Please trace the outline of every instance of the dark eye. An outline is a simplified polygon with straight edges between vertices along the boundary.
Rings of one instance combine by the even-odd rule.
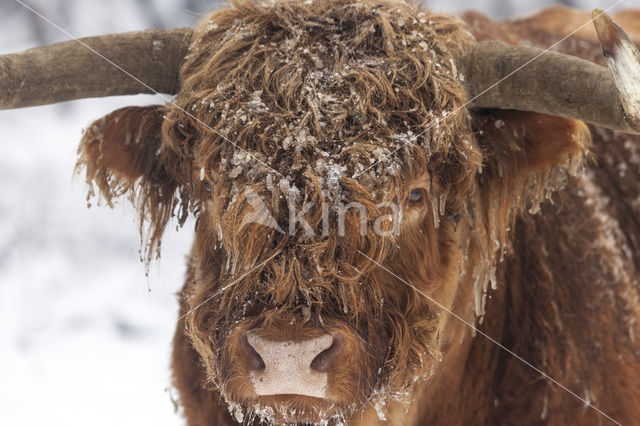
[[[410,192],[409,197],[409,203],[414,205],[422,203],[426,198],[426,194],[424,189],[418,188],[419,189],[414,189]]]
[[[205,180],[204,182],[203,180],[203,186],[206,191],[211,192],[212,190],[212,188],[211,183]]]

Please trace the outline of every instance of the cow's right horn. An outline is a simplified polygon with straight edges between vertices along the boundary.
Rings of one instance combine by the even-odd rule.
[[[85,38],[32,49],[19,53],[0,56],[0,109],[8,109],[49,104],[85,98],[146,93],[159,93],[176,94],[179,88],[179,70],[190,45],[193,29],[173,29],[169,30],[152,30]]]
[[[508,45],[503,43],[487,41],[479,43],[463,61],[463,72],[465,76],[465,86],[472,108],[489,108],[531,111],[580,120],[600,126],[630,133],[640,134],[640,52],[623,30],[602,11],[596,9],[593,13],[593,20],[600,39],[609,69],[569,55],[529,47]]]

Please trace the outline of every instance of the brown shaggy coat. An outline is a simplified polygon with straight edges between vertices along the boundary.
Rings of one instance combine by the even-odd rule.
[[[197,215],[196,237],[180,302],[181,311],[174,341],[173,376],[189,426],[227,425],[259,418],[282,422],[325,420],[363,426],[381,423],[405,425],[606,424],[611,421],[583,401],[623,424],[633,424],[640,415],[640,346],[638,342],[640,243],[640,138],[593,128],[576,121],[514,111],[468,111],[455,62],[477,38],[547,46],[589,20],[588,14],[555,8],[523,21],[496,23],[477,13],[465,14],[465,23],[390,0],[328,0],[311,2],[282,1],[266,6],[242,0],[206,18],[196,31],[194,43],[182,71],[182,88],[175,105],[122,109],[93,124],[82,139],[80,164],[108,202],[121,194],[130,196],[151,228],[146,232],[148,257],[159,250],[160,238],[168,220],[176,211],[182,223],[189,213]],[[344,363],[331,375],[332,403],[295,401],[274,418],[264,411],[284,402],[252,400],[234,348],[242,331],[258,326],[305,335],[308,321],[327,330],[348,330],[354,337],[346,342]],[[430,203],[411,207],[399,235],[359,235],[359,216],[347,214],[344,236],[332,229],[316,239],[301,231],[289,236],[242,221],[249,213],[247,188],[267,199],[276,219],[287,218],[289,206],[278,190],[318,203],[365,203],[372,220],[386,211],[376,203],[393,202],[406,206],[407,192],[424,187]],[[601,62],[596,35],[586,28],[556,47],[564,52]],[[640,15],[630,11],[615,18],[640,42]],[[511,351],[566,387],[559,387],[507,351]],[[323,219],[312,211],[306,220],[317,232]],[[390,153],[370,170],[368,158]]]

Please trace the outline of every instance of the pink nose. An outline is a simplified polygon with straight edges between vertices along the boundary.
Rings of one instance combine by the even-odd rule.
[[[324,334],[320,336],[303,340],[291,340],[277,341],[264,338],[255,332],[246,332],[242,340],[244,352],[249,370],[249,376],[257,395],[272,395],[293,394],[324,398],[326,393],[328,374],[341,351],[341,337],[337,335]]]

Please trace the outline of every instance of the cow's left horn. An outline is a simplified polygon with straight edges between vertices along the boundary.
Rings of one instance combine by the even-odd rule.
[[[0,56],[0,109],[16,108],[49,104],[83,98],[158,92],[174,94],[179,90],[179,70],[190,44],[193,30],[189,29],[173,29],[169,30],[152,30],[85,38],[33,49],[19,53]]]
[[[466,76],[465,87],[473,108],[485,108],[508,109],[536,112],[582,120],[602,127],[640,134],[640,52],[622,29],[600,10],[594,10],[593,19],[609,69],[569,55],[528,47],[507,45],[502,43],[487,41],[478,43],[474,50],[463,60],[463,72]]]

